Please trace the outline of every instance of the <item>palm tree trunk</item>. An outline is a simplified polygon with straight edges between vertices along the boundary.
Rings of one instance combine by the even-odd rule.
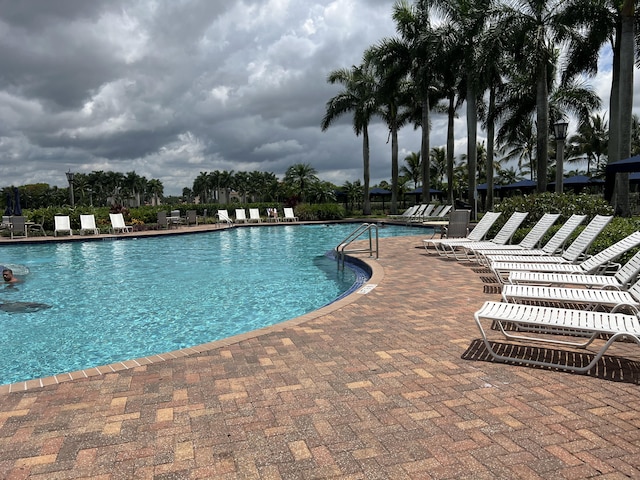
[[[620,65],[619,104],[619,160],[625,159],[630,156],[633,95],[634,42],[634,20],[635,0],[624,0],[621,17],[622,23],[620,49]],[[616,174],[616,213],[626,217],[630,216],[629,193],[629,174]]]
[[[398,196],[398,179],[399,175],[398,152],[398,131],[397,120],[394,114],[392,118],[392,129],[391,133],[392,137],[392,192],[391,205],[390,209],[392,214],[397,214]]]
[[[493,118],[495,107],[495,88],[491,86],[489,93],[489,102],[487,120],[487,151],[486,174],[487,193],[485,209],[486,211],[490,211],[493,207],[494,198],[493,191],[494,180],[493,182],[494,170],[494,147],[495,125]]]
[[[549,108],[548,101],[547,68],[545,60],[541,60],[538,67],[537,78],[537,141],[536,153],[537,161],[537,192],[542,193],[546,192],[547,186],[548,147],[548,131],[549,127],[548,112]]]
[[[422,202],[427,203],[431,202],[430,191],[430,136],[429,113],[429,108],[430,108],[428,96],[422,100],[422,129],[421,148],[422,170]]]
[[[620,52],[621,30],[621,25],[617,23],[613,48],[612,77],[609,112],[609,130],[608,153],[608,162],[614,162],[620,160],[619,151],[619,140],[620,108],[619,92],[620,88]]]
[[[468,178],[468,202],[472,207],[471,217],[475,220],[476,204],[476,193],[477,163],[477,126],[478,120],[475,90],[469,78],[468,80],[466,104],[467,106],[467,156]]]
[[[448,116],[447,139],[447,168],[448,190],[448,203],[452,205],[454,204],[454,136],[455,100],[454,94],[450,94],[449,97]]]
[[[364,215],[371,215],[371,206],[369,194],[370,184],[370,151],[369,142],[368,127],[365,125],[362,130],[363,136],[363,165],[364,187],[363,212]]]

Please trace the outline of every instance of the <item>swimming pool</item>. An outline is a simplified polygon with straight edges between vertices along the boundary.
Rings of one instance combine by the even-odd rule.
[[[335,261],[325,255],[355,228],[352,224],[235,228],[216,232],[109,241],[68,242],[4,246],[1,251],[0,262],[26,265],[31,271],[22,284],[0,289],[0,300],[7,302],[27,301],[48,304],[53,307],[33,313],[9,313],[0,311],[0,385],[162,353],[208,342],[285,321],[326,305],[351,288],[358,273],[352,269],[338,270]],[[380,237],[421,233],[415,227],[387,227],[379,229]]]

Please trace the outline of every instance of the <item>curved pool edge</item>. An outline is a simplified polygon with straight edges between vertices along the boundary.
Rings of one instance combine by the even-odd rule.
[[[145,366],[170,360],[199,354],[216,349],[228,346],[269,333],[283,330],[290,327],[297,326],[328,314],[355,302],[381,282],[384,277],[384,269],[375,259],[347,256],[348,259],[365,264],[372,274],[366,283],[349,294],[341,297],[327,305],[297,317],[272,325],[248,332],[190,347],[173,351],[76,371],[59,374],[51,376],[8,384],[0,385],[0,395],[25,391],[75,380],[103,375]]]

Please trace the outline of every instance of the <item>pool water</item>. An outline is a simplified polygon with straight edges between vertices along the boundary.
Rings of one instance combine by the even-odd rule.
[[[330,303],[353,287],[359,272],[349,268],[338,270],[335,260],[325,255],[355,228],[353,224],[237,228],[206,233],[133,239],[4,246],[0,251],[0,263],[26,265],[30,271],[18,285],[0,287],[0,302],[38,302],[52,307],[32,313],[13,313],[0,311],[0,384],[12,383],[162,353],[232,336],[291,319]],[[422,233],[411,227],[388,227],[379,229],[380,237]]]

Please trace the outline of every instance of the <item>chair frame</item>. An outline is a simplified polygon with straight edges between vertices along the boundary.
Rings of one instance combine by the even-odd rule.
[[[631,340],[640,345],[640,320],[637,315],[617,313],[608,313],[498,302],[488,301],[473,316],[479,329],[486,349],[495,360],[502,362],[512,362],[545,367],[555,368],[582,373],[588,372],[597,364],[611,345],[618,340]],[[549,361],[499,354],[489,339],[482,323],[484,321],[490,322],[492,326],[497,326],[504,337],[511,340],[573,347],[579,349],[586,349],[605,334],[606,341],[597,351],[591,361],[586,366],[576,366],[558,361]],[[521,352],[523,349],[509,349],[506,351]],[[581,337],[584,341],[575,341]]]

